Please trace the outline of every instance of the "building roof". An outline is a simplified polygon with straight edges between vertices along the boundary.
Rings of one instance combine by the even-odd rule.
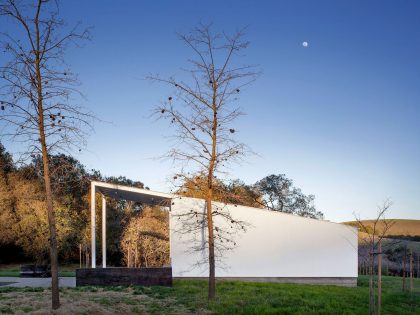
[[[170,204],[170,200],[174,197],[174,195],[165,193],[157,192],[145,189],[114,184],[96,181],[92,181],[90,185],[94,186],[96,191],[108,197],[119,200],[127,200],[152,205],[159,205],[166,206]]]

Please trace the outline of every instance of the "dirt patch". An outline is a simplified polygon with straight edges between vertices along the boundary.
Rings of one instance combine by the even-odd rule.
[[[197,314],[180,305],[170,298],[158,299],[146,295],[136,294],[130,289],[116,292],[98,289],[94,292],[83,292],[71,289],[62,289],[60,296],[61,307],[57,311],[52,311],[50,306],[51,292],[48,288],[39,292],[28,292],[16,291],[0,293],[0,314],[53,314],[57,315],[72,314],[106,315],[127,314]]]

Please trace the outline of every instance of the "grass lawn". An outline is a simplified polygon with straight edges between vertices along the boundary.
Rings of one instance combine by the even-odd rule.
[[[61,290],[62,304],[59,314],[210,314],[343,314],[368,314],[368,278],[363,276],[359,278],[359,286],[355,288],[328,286],[258,283],[251,283],[231,281],[219,282],[217,286],[217,297],[215,301],[208,303],[206,298],[207,283],[203,281],[191,281],[183,280],[175,281],[173,288],[157,287],[84,287]],[[46,289],[21,289],[0,287],[0,313],[29,313],[33,312],[44,314],[49,312],[50,300],[50,291]],[[414,285],[415,289],[413,293],[401,293],[402,278],[383,277],[383,314],[420,314],[420,279],[415,279]]]
[[[15,265],[9,265],[11,264],[7,265],[0,265],[0,277],[18,277],[20,276],[19,271],[20,273],[20,266],[19,264]],[[64,265],[59,267],[59,276],[62,277],[75,277],[75,269],[79,268],[79,265]],[[0,281],[1,283],[1,278]]]

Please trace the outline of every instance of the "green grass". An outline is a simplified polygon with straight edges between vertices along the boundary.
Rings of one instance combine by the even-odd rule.
[[[367,314],[369,309],[368,294],[368,280],[367,276],[361,276],[357,288],[330,286],[242,282],[232,281],[219,282],[217,286],[217,300],[207,303],[207,281],[191,281],[183,280],[175,281],[173,288],[157,287],[135,287],[131,288],[133,295],[142,294],[150,296],[157,300],[173,299],[173,303],[182,305],[193,312],[202,309],[207,309],[217,314],[347,314]],[[420,279],[415,279],[415,289],[412,294],[401,291],[402,279],[393,277],[383,277],[382,288],[383,314],[420,314]],[[104,290],[123,291],[128,289],[123,287],[116,287],[112,288],[103,288]],[[95,287],[85,287],[80,290],[96,290]]]
[[[0,313],[3,314],[14,314],[14,311],[12,310],[13,309],[7,306],[3,307],[0,307]]]
[[[31,307],[25,306],[27,307],[22,307],[22,311],[26,313],[32,312],[35,310]]]
[[[19,277],[20,275],[20,265],[0,265],[0,277]],[[59,267],[59,276],[62,277],[75,277],[75,269],[78,268],[78,265],[64,265]]]
[[[19,272],[18,271],[14,271],[0,270],[0,277],[17,277],[19,276]]]
[[[204,309],[216,314],[303,314],[307,315],[316,314],[367,314],[369,309],[368,296],[368,280],[367,276],[360,276],[357,288],[331,286],[261,283],[257,283],[233,281],[222,281],[217,283],[217,298],[211,302],[207,302],[207,281],[176,280],[172,288],[160,287],[143,287],[139,286],[127,287],[82,287],[64,290],[71,293],[85,295],[95,291],[94,303],[111,308],[117,303],[137,307],[138,303],[137,296],[148,296],[150,299],[147,307],[148,313],[165,314],[178,307],[193,313],[203,313]],[[394,277],[383,277],[382,309],[384,315],[420,314],[420,279],[415,279],[413,293],[402,292],[402,279]],[[32,292],[28,289],[4,288],[0,287],[0,294],[13,291]],[[6,308],[3,312],[9,312]]]
[[[0,277],[19,277],[20,275],[19,271],[14,271],[0,270]],[[61,271],[63,272],[59,272],[59,276],[62,277],[75,277],[75,272],[69,271]]]
[[[20,265],[0,265],[0,277],[12,277],[19,276]]]
[[[60,277],[75,277],[75,271],[60,271],[59,274]]]
[[[350,288],[331,286],[299,285],[289,284],[230,282],[220,282],[217,287],[217,297],[214,302],[206,303],[206,282],[176,281],[173,289],[161,288],[152,288],[148,293],[157,296],[174,296],[178,302],[192,309],[207,308],[218,314],[366,314],[368,310],[368,282],[366,277],[361,277],[358,288]],[[420,314],[420,280],[415,282],[416,289],[414,294],[401,292],[401,278],[385,277],[383,283],[383,314]]]
[[[97,303],[102,304],[100,305],[110,306],[112,305],[112,301],[111,300],[107,298],[102,297],[98,299],[93,300]]]

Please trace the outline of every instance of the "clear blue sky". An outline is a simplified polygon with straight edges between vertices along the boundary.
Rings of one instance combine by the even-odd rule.
[[[88,150],[77,157],[88,167],[98,169],[107,175],[123,175],[143,182],[153,190],[168,191],[170,186],[167,179],[175,170],[171,164],[152,159],[166,152],[168,143],[164,136],[171,133],[163,121],[157,123],[148,117],[153,106],[168,97],[168,88],[142,80],[149,72],[165,76],[183,74],[180,70],[192,53],[176,39],[176,32],[185,32],[199,22],[213,22],[215,28],[230,32],[247,25],[250,45],[245,62],[260,65],[264,73],[255,84],[243,91],[240,104],[247,114],[238,121],[238,137],[249,145],[261,157],[251,157],[242,165],[232,169],[232,176],[251,184],[269,174],[285,173],[306,193],[315,194],[317,207],[332,221],[351,220],[355,211],[363,217],[373,217],[377,211],[376,206],[389,197],[395,202],[388,217],[420,219],[420,1],[148,1],[74,1],[62,1],[61,12],[69,23],[80,20],[86,25],[94,26],[92,42],[82,49],[69,50],[68,60],[80,77],[87,100],[84,105],[108,123],[97,123],[95,132],[88,140]],[[309,48],[302,47],[303,41],[309,41]]]

